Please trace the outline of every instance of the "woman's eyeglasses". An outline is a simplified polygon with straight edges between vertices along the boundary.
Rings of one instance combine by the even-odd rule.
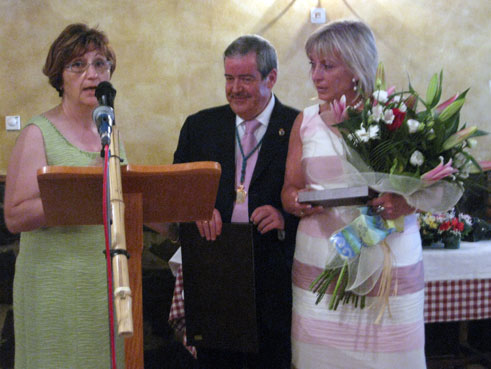
[[[97,59],[90,63],[84,60],[77,60],[67,65],[66,68],[70,71],[76,73],[83,73],[88,69],[91,64],[99,75],[108,71],[109,71],[112,65],[112,62],[102,59]]]

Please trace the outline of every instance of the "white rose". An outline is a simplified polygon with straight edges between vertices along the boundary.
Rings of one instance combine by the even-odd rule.
[[[379,104],[372,108],[372,111],[371,116],[375,122],[379,122],[383,117],[383,107]]]
[[[416,150],[415,150],[411,156],[410,161],[410,163],[414,166],[420,166],[422,165],[424,161],[424,157],[423,155],[420,151]]]
[[[410,135],[411,134],[417,132],[418,128],[420,124],[420,122],[414,119],[408,119],[407,123]]]
[[[373,97],[378,101],[381,103],[383,103],[387,102],[388,98],[388,94],[387,91],[381,90],[377,90],[373,93]]]
[[[392,109],[389,109],[385,111],[383,118],[384,122],[389,125],[392,124],[395,117],[393,113]]]

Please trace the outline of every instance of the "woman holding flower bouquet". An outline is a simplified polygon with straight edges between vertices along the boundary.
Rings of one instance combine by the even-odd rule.
[[[363,107],[362,93],[371,94],[374,90],[378,58],[374,37],[371,31],[364,23],[357,21],[338,21],[327,24],[311,35],[306,44],[306,52],[311,64],[311,77],[322,104],[307,107],[296,119],[291,135],[282,199],[285,210],[300,217],[293,270],[293,304],[292,337],[293,364],[296,369],[321,368],[425,368],[423,307],[424,301],[424,288],[421,241],[414,208],[408,205],[404,197],[393,193],[384,193],[370,202],[371,208],[386,220],[403,219],[403,232],[394,232],[374,247],[362,247],[355,258],[349,259],[340,255],[331,237],[356,219],[361,214],[357,206],[342,206],[326,208],[298,203],[298,192],[303,191],[355,186],[361,183],[357,172],[346,159],[346,146],[340,133],[335,125],[344,119],[346,104],[358,110]],[[311,284],[324,269],[336,262],[341,263],[336,275],[340,279],[345,274],[360,281],[339,293],[337,283],[331,283],[320,301],[311,290]],[[341,265],[348,265],[345,270]]]

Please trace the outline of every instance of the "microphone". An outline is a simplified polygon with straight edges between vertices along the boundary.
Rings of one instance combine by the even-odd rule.
[[[114,99],[116,95],[116,91],[113,87],[110,82],[106,81],[104,81],[99,83],[95,91],[95,95],[100,105],[106,105],[112,107],[110,108],[114,108]]]
[[[110,144],[111,133],[112,131],[112,126],[114,123],[114,112],[113,108],[105,105],[101,105],[94,109],[92,116],[95,123],[98,129],[99,134],[101,138],[101,143],[103,147]]]
[[[116,91],[108,81],[102,81],[97,87],[95,91],[95,95],[100,105],[94,109],[92,116],[101,138],[101,143],[103,147],[110,144],[112,125],[115,124],[114,111],[113,107]]]

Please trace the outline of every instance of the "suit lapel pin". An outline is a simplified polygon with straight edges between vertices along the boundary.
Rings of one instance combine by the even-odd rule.
[[[282,128],[280,128],[278,134],[279,132],[279,136],[284,136],[285,134],[285,130]]]

